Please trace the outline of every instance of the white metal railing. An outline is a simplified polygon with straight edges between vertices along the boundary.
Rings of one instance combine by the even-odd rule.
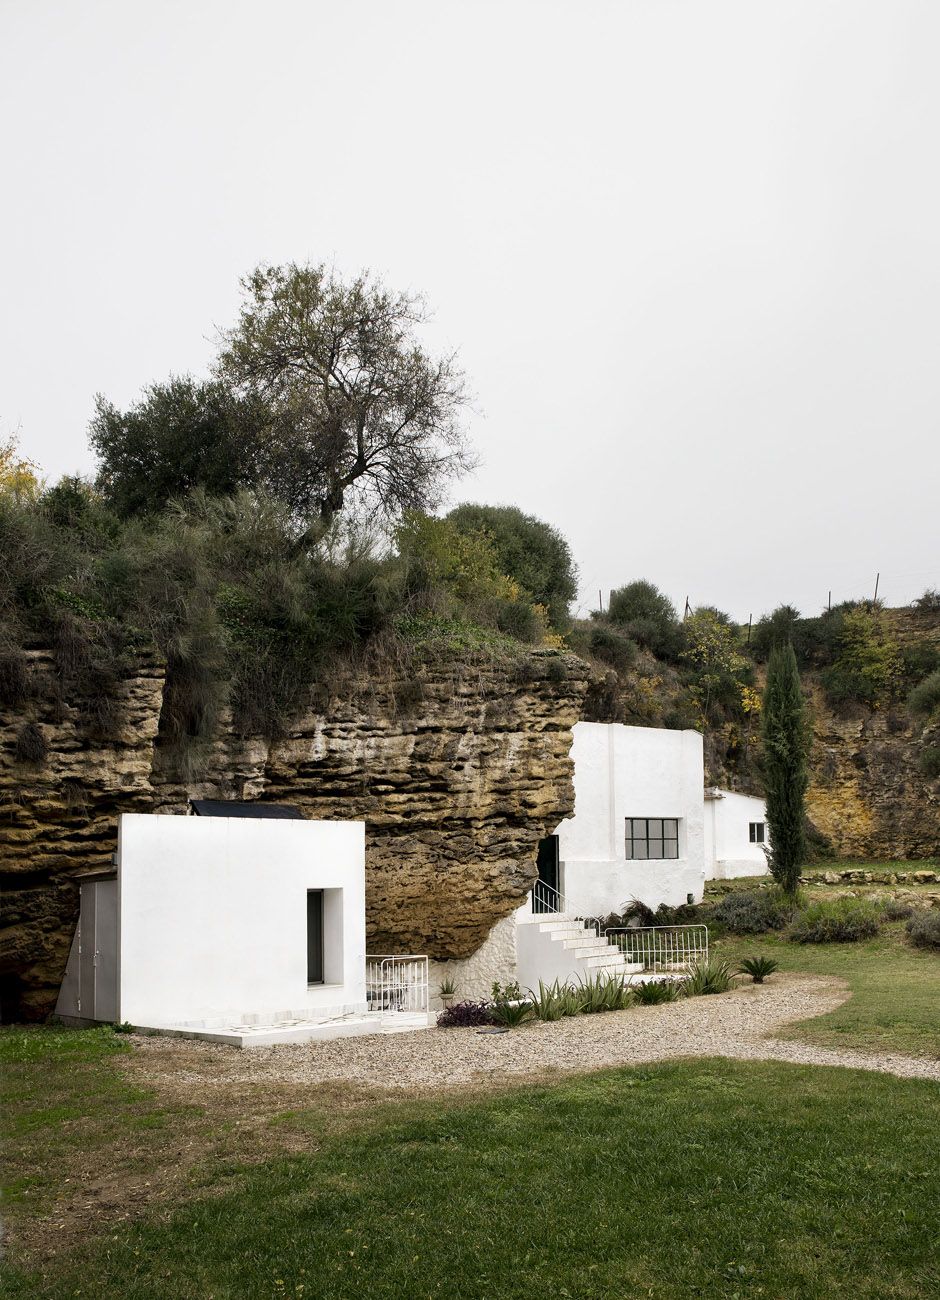
[[[708,961],[708,928],[704,925],[667,927],[614,927],[605,929],[604,933],[609,942],[616,944],[628,964],[642,964],[644,970],[654,973],[686,972],[696,963]]]
[[[428,959],[427,955],[409,956],[374,954],[366,956],[366,993],[368,1009],[372,1011],[393,1012],[427,1013],[429,1006],[429,986]]]
[[[556,889],[539,878],[534,884],[531,895],[532,915],[545,915],[549,917],[553,914],[561,913],[583,922],[585,928],[592,928],[599,937],[602,925],[601,919],[597,917],[579,916],[572,912],[564,896]]]

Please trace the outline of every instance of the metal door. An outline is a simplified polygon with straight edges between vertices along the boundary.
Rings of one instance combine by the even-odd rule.
[[[85,1019],[113,1022],[118,1015],[117,998],[117,888],[115,880],[85,882],[81,887],[79,957],[79,1014]]]

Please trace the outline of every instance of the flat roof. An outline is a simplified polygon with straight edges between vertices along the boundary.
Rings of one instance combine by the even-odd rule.
[[[256,802],[191,799],[189,804],[196,815],[210,817],[268,819],[286,819],[303,820],[303,814],[295,806]]]

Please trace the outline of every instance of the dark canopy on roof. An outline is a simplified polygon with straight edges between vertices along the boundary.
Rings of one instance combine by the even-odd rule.
[[[297,808],[287,805],[268,804],[257,802],[249,802],[218,800],[193,800],[189,801],[194,813],[199,816],[224,817],[291,819],[303,819],[303,815]]]

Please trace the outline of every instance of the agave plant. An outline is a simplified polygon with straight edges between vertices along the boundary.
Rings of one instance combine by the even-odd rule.
[[[738,968],[738,973],[750,975],[754,983],[761,983],[778,969],[778,961],[765,956],[757,956],[743,959]]]
[[[632,988],[637,1002],[642,1005],[657,1005],[677,1000],[682,995],[682,986],[675,980],[645,980],[634,984]]]
[[[535,1016],[542,1021],[553,1021],[561,1019],[565,1013],[564,1006],[565,994],[557,978],[552,985],[547,985],[540,979],[538,991],[530,990],[528,995]]]
[[[683,983],[682,990],[687,996],[696,996],[722,993],[727,991],[732,985],[735,973],[730,963],[725,960],[712,958],[695,963]]]
[[[598,975],[581,979],[576,990],[580,1005],[579,1010],[587,1014],[623,1009],[631,1004],[632,993],[622,976],[610,974]]]
[[[533,1014],[532,1002],[522,996],[518,982],[508,983],[505,987],[496,982],[492,987],[493,998],[490,1009],[494,1022],[505,1027],[515,1027],[530,1019]]]

